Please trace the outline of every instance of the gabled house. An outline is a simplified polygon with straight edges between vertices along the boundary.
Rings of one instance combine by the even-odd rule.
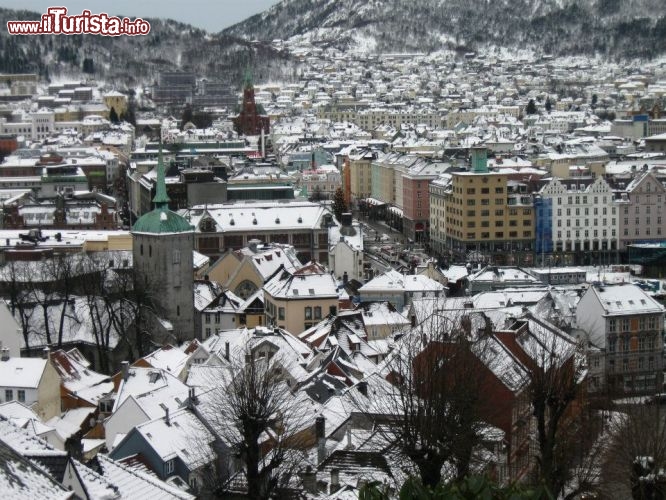
[[[103,402],[107,406],[104,413],[110,414],[104,422],[105,436],[107,447],[110,451],[117,442],[134,427],[143,423],[160,417],[169,411],[174,412],[186,405],[191,389],[169,372],[158,368],[131,367],[125,364],[121,372],[112,377],[116,388],[113,398]]]
[[[205,280],[206,281],[195,283],[195,326],[197,333],[197,337],[204,340],[213,334],[223,330],[238,328],[239,326],[240,307],[244,303],[244,299],[239,297],[229,290],[227,290],[215,283]]]
[[[0,354],[0,402],[7,402],[15,400],[26,405],[35,411],[41,419],[46,420],[61,413],[60,391],[61,377],[50,361],[50,352],[46,350],[43,358],[28,358],[10,357],[7,349]]]
[[[385,273],[371,280],[362,286],[359,290],[361,302],[367,302],[388,301],[399,311],[410,304],[415,299],[427,297],[435,297],[444,296],[446,292],[445,286],[423,275],[404,275],[392,269]]]
[[[576,322],[587,347],[590,370],[590,379],[589,390],[596,391],[607,389],[613,393],[636,394],[646,394],[661,390],[663,378],[663,339],[665,310],[663,306],[639,287],[632,284],[604,285],[598,284],[589,287],[578,303],[576,310]]]
[[[363,233],[362,228],[358,222],[353,222],[351,213],[342,214],[341,227],[333,226],[329,228],[329,266],[337,278],[346,281],[353,279],[363,281],[366,277],[366,273],[364,265],[364,254]]]
[[[208,274],[209,279],[218,282],[242,299],[246,299],[263,286],[281,268],[288,271],[294,271],[303,265],[298,258],[293,246],[275,243],[269,244],[262,244],[257,240],[252,240],[248,246],[236,251],[229,251],[210,267]]]
[[[61,406],[63,410],[87,407],[97,408],[100,400],[113,391],[113,384],[109,376],[95,372],[90,366],[90,364],[76,348],[66,352],[62,349],[53,352],[50,357],[52,363],[61,378]]]
[[[264,296],[266,320],[266,325],[275,325],[296,335],[311,327],[329,314],[336,314],[339,306],[339,299],[336,280],[322,265],[314,261],[292,272],[283,269],[264,285]]]
[[[215,438],[193,412],[188,409],[182,409],[171,413],[166,408],[164,416],[156,418],[133,427],[109,454],[110,459],[118,460],[139,455],[144,463],[162,480],[168,480],[176,476],[189,485],[191,492],[197,492],[205,479],[205,467],[215,460],[214,442]]]

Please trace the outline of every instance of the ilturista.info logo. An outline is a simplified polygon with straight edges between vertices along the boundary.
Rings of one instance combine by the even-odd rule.
[[[140,18],[132,19],[126,17],[121,18],[104,13],[94,14],[84,9],[80,15],[68,15],[67,7],[49,7],[46,13],[42,15],[40,21],[7,21],[8,33],[14,35],[27,35],[60,34],[70,35],[77,34],[89,34],[107,36],[132,36],[145,35],[150,32],[150,23]]]

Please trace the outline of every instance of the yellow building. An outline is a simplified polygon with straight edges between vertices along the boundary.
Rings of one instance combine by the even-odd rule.
[[[103,97],[104,102],[109,111],[113,108],[116,112],[119,117],[127,110],[127,97],[123,94],[119,92],[115,91],[108,92]]]
[[[527,192],[524,185],[509,180],[507,174],[489,172],[487,168],[485,150],[480,148],[472,151],[472,171],[452,173],[451,185],[445,197],[444,206],[445,217],[444,228],[447,249],[455,259],[482,261],[490,261],[501,264],[531,265],[533,257],[532,251],[535,234],[534,229],[535,222],[531,194]]]
[[[356,201],[371,197],[372,191],[372,161],[377,159],[377,153],[370,151],[363,151],[361,153],[349,156],[350,182],[350,186],[351,200]]]
[[[210,267],[207,273],[210,280],[220,283],[240,298],[247,299],[255,292],[263,287],[266,282],[271,279],[279,269],[293,272],[298,268],[302,267],[302,263],[298,260],[293,246],[276,244],[263,245],[253,241],[250,246],[237,251],[229,251]]]
[[[264,286],[264,300],[266,315],[266,325],[279,327],[286,330],[292,334],[297,335],[310,328],[330,314],[337,314],[338,304],[337,284],[334,278],[324,267],[317,263],[311,263],[293,272],[281,271]]]

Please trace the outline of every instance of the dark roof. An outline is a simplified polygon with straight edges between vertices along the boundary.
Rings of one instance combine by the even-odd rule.
[[[14,488],[13,494],[20,490],[21,494],[24,498],[42,498],[46,495],[50,496],[57,494],[59,498],[72,498],[74,494],[72,491],[68,497],[67,490],[54,478],[27,458],[17,452],[0,439],[0,484],[6,483],[10,485]],[[4,494],[10,493],[10,497],[12,492],[3,491]],[[35,481],[38,476],[42,481]]]
[[[336,450],[323,461],[318,467],[318,471],[329,471],[332,469],[337,469],[346,473],[366,473],[374,471],[380,471],[392,477],[391,471],[386,459],[380,452],[351,450]]]
[[[58,482],[62,482],[65,476],[66,469],[70,459],[66,453],[58,454],[39,455],[31,456],[29,452],[26,452],[25,457],[38,463],[52,475]]]

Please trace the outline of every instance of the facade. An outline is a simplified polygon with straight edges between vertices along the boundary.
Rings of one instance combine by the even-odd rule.
[[[349,279],[354,279],[362,282],[365,277],[363,234],[362,229],[358,222],[354,223],[349,213],[342,214],[341,227],[334,226],[329,229],[329,266],[336,277],[343,280]]]
[[[451,183],[446,189],[444,213],[445,239],[446,250],[453,258],[481,261],[493,261],[498,264],[530,265],[533,261],[534,225],[534,212],[531,195],[522,184],[510,182],[507,174],[488,172],[485,150],[473,151],[472,171],[467,172],[456,172],[451,174],[452,178]]]
[[[540,200],[534,202],[538,209],[536,247],[538,256],[552,258],[554,262],[565,264],[579,263],[584,264],[607,262],[610,257],[614,259],[618,246],[618,223],[617,208],[614,203],[612,189],[601,176],[595,179],[587,178],[553,179],[540,190]]]
[[[450,188],[451,178],[449,174],[448,176],[432,181],[429,185],[429,213],[430,221],[429,225],[430,229],[430,245],[431,251],[440,256],[445,254],[446,250],[446,199],[447,193]]]
[[[169,320],[173,326],[172,334],[177,341],[194,338],[193,269],[193,259],[194,239],[193,228],[187,220],[168,209],[169,199],[166,192],[164,166],[160,149],[156,194],[153,200],[155,209],[139,218],[132,228],[134,269],[150,287],[155,289],[155,295],[161,310],[157,312]]]
[[[315,260],[324,264],[328,262],[328,230],[331,225],[337,224],[329,210],[318,203],[286,200],[261,202],[252,201],[203,206],[195,206],[180,213],[195,227],[195,250],[215,260],[230,250],[238,250],[249,245],[253,239],[265,243],[287,244],[293,246],[299,259],[303,262]]]
[[[607,391],[611,394],[647,394],[660,391],[662,386],[664,314],[664,307],[634,284],[604,286],[598,285],[590,286],[577,305],[576,314],[577,323],[589,346],[590,390],[596,392]]]
[[[44,421],[61,414],[60,386],[61,380],[58,373],[50,361],[47,348],[46,355],[41,358],[26,358],[9,356],[9,349],[0,352],[0,402],[18,401],[32,409]]]
[[[615,200],[618,212],[619,232],[619,251],[627,251],[627,245],[663,241],[666,237],[666,213],[663,208],[666,201],[666,189],[654,173],[649,171],[641,173],[628,184],[625,191],[620,192],[620,198]]]
[[[251,241],[249,246],[237,251],[229,251],[215,263],[208,271],[209,278],[221,284],[242,299],[247,299],[258,290],[281,269],[294,271],[303,265],[296,256],[296,252],[292,246],[276,244],[260,245],[258,241]]]
[[[372,192],[372,162],[377,159],[377,153],[372,151],[366,151],[356,154],[350,154],[348,159],[350,198],[353,207],[358,201],[370,197]]]
[[[297,335],[310,328],[328,315],[337,313],[338,303],[337,282],[324,267],[316,263],[311,263],[293,272],[281,271],[264,286],[264,294],[266,325],[273,325],[286,330],[292,334]]]

